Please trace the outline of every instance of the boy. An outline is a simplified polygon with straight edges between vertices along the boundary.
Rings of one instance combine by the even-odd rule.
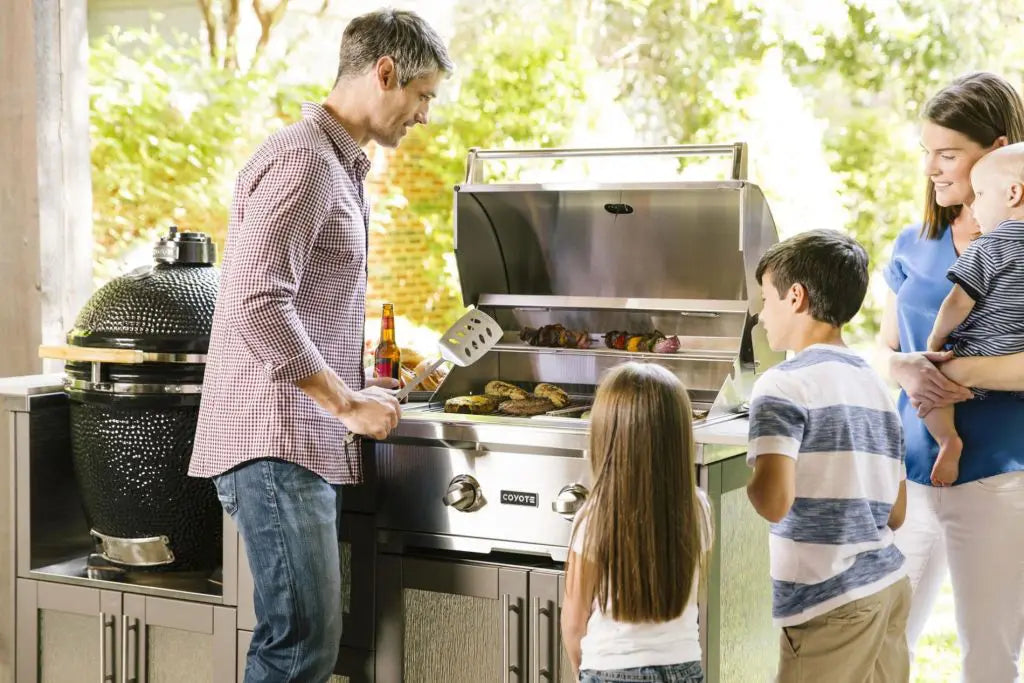
[[[1020,291],[1024,291],[1024,142],[1003,147],[981,158],[973,167],[971,177],[975,198],[971,207],[982,234],[963,253],[946,274],[954,284],[941,306],[928,341],[929,351],[942,351],[950,340],[954,356],[983,356],[1006,355],[1024,351],[1024,313],[1019,304]],[[931,477],[934,486],[950,486],[958,479],[962,444],[954,424],[954,406],[950,405],[931,410],[924,418],[925,427],[940,446]],[[986,392],[975,390],[976,395],[983,397]]]
[[[845,346],[841,329],[860,308],[868,283],[868,257],[856,241],[835,231],[819,230],[801,234],[768,249],[755,272],[762,289],[763,309],[759,316],[773,350],[792,350],[796,355],[765,372],[754,386],[751,400],[748,462],[755,470],[746,490],[755,510],[772,523],[769,543],[773,589],[773,622],[782,629],[778,682],[908,682],[909,656],[905,633],[912,592],[903,567],[903,557],[893,542],[893,532],[903,521],[906,509],[903,433],[900,419],[884,382],[864,360]]]

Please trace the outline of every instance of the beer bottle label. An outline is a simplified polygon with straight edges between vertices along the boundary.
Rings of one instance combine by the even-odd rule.
[[[388,358],[379,358],[375,360],[375,376],[379,378],[389,377],[397,380],[400,376],[400,363]]]

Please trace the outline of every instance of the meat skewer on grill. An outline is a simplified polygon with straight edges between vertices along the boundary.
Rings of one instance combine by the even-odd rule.
[[[550,324],[538,328],[524,327],[520,334],[521,340],[532,346],[560,348],[574,348],[585,349],[590,347],[590,333],[585,330],[570,330],[559,324]]]

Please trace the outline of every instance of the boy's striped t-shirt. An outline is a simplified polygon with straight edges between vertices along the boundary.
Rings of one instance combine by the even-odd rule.
[[[904,576],[903,556],[895,546],[887,522],[905,474],[902,425],[888,389],[877,373],[857,353],[835,345],[814,345],[767,371],[755,384],[751,398],[748,461],[752,467],[759,455],[778,454],[796,459],[795,502],[785,518],[771,526],[770,541],[771,578],[773,583],[773,619],[777,627],[797,625],[849,602],[879,592]]]

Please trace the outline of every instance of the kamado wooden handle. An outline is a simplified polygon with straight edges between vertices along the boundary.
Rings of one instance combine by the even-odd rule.
[[[119,364],[136,364],[145,362],[145,353],[140,350],[131,349],[97,348],[81,347],[69,345],[41,345],[38,350],[38,357],[43,358],[79,362],[95,362]]]

